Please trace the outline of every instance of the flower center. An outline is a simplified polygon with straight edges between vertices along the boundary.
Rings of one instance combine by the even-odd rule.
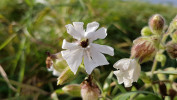
[[[88,45],[88,39],[81,41],[80,45],[84,48],[86,48]]]

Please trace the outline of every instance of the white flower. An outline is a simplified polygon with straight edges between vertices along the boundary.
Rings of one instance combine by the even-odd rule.
[[[120,84],[124,83],[125,87],[129,87],[133,85],[132,84],[133,82],[137,82],[138,79],[140,75],[141,69],[140,65],[135,59],[131,59],[125,58],[123,59],[122,59],[116,62],[113,66],[115,68],[119,70],[115,71],[114,72],[114,73],[117,77],[119,85]]]
[[[77,39],[77,42],[73,43],[70,43],[65,40],[63,40],[63,43],[62,48],[68,50],[62,51],[61,52],[61,53],[63,57],[66,61],[70,68],[73,73],[76,74],[78,68],[81,63],[83,58],[84,58],[84,63],[86,71],[89,74],[91,74],[92,70],[98,66],[105,65],[109,64],[107,60],[103,54],[101,53],[107,54],[113,56],[114,54],[114,49],[111,47],[103,45],[101,45],[93,43],[92,42],[97,39],[103,39],[107,36],[106,29],[104,28],[96,29],[99,27],[99,23],[95,22],[89,23],[88,22],[87,27],[85,31],[83,27],[84,23],[82,22],[73,22],[73,25],[70,24],[66,25],[67,31],[67,33],[74,37],[73,38]]]

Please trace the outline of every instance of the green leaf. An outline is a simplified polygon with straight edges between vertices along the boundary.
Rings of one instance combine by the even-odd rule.
[[[172,70],[174,71],[156,71],[153,73],[158,74],[177,74],[177,70]]]
[[[156,98],[159,98],[155,100],[160,100],[160,98],[158,96],[151,92],[143,91],[134,91],[132,92],[123,93],[119,95],[112,99],[115,100],[127,100],[131,95],[139,93],[142,94],[148,94],[152,95]]]
[[[158,96],[152,95],[148,95],[141,97],[137,97],[136,100],[161,100]]]
[[[113,78],[112,78],[114,82],[115,80],[116,84],[122,93],[125,93],[126,91],[126,90],[122,85],[118,84],[118,83],[117,79]]]
[[[112,80],[113,74],[113,73],[112,71],[106,79],[103,86],[103,91],[108,91],[110,87],[110,84]]]

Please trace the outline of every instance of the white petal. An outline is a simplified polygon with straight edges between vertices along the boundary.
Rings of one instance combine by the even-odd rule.
[[[78,40],[80,40],[82,37],[82,35],[76,30],[75,29],[73,26],[74,25],[69,24],[65,26],[67,29],[67,33],[71,35],[72,36],[74,36],[72,37]]]
[[[75,49],[73,50],[69,50],[61,51],[62,56],[66,61],[70,68],[73,73],[76,74],[78,68],[82,61],[83,55],[83,49]]]
[[[124,74],[119,70],[117,71],[112,72],[116,75],[116,76],[118,80],[118,83],[121,84],[123,83],[123,78],[122,74]]]
[[[95,32],[91,32],[86,35],[86,38],[90,39],[89,40],[89,42],[91,42],[97,39],[104,39],[107,35],[107,31],[106,33],[107,29],[103,27],[99,29]]]
[[[141,69],[140,65],[139,65],[135,59],[132,59],[131,62],[130,66],[131,64],[131,70],[130,71],[132,72],[129,72],[130,76],[130,78],[132,78],[134,82],[138,82],[137,81],[140,75]]]
[[[51,65],[49,69],[48,67],[48,71],[53,71],[53,75],[55,76],[59,76],[61,74],[56,70],[54,69],[53,64],[52,67]]]
[[[85,30],[83,28],[84,23],[82,22],[73,22],[74,27],[77,32],[82,35],[83,38],[84,36]]]
[[[98,65],[91,59],[90,54],[87,50],[84,52],[84,63],[86,71],[88,74],[92,74],[91,73],[95,67],[96,68]]]
[[[53,66],[54,65],[50,66],[51,67],[46,70],[50,71],[53,71],[54,70]]]
[[[125,87],[131,87],[132,85],[132,81],[131,83],[132,80],[131,79],[123,78],[124,83]]]
[[[79,48],[78,43],[71,43],[67,42],[64,38],[62,46],[63,49],[75,49]]]
[[[114,68],[118,69],[123,70],[123,71],[128,69],[130,64],[131,59],[127,58],[123,58],[125,59],[121,59],[116,62],[113,66]]]
[[[60,75],[60,71],[59,73],[58,71],[54,69],[53,74],[55,76],[59,76]]]
[[[113,56],[114,54],[114,49],[112,47],[104,45],[101,45],[93,43],[91,45],[95,48],[100,52],[106,54]]]
[[[90,54],[92,59],[98,66],[105,65],[109,64],[109,63],[105,57],[101,52],[97,51],[97,49],[93,47],[90,47]]]
[[[96,30],[99,26],[99,23],[97,22],[91,22],[93,23],[89,23],[87,24],[86,33],[88,33],[96,31]]]
[[[123,76],[123,72],[119,70],[113,72],[116,76],[120,76],[123,77],[122,74]]]

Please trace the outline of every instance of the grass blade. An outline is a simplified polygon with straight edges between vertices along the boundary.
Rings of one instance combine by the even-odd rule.
[[[4,48],[8,43],[10,43],[13,38],[16,37],[16,34],[11,35],[6,41],[4,41],[0,46],[0,50]]]

